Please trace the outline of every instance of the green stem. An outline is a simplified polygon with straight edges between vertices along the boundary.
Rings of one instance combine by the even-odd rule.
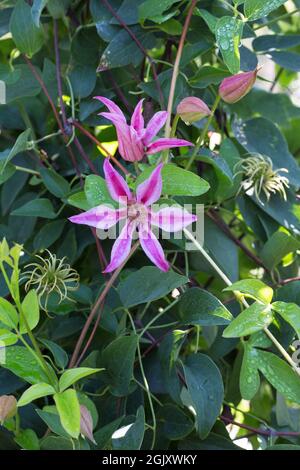
[[[201,253],[208,262],[214,269],[224,281],[226,285],[231,286],[232,282],[231,281],[210,256],[204,249],[201,245],[193,236],[187,229],[183,229],[186,236],[192,241],[195,246]],[[269,330],[266,326],[263,330],[283,356],[286,360],[292,367],[295,372],[300,376],[300,371],[292,359],[283,347]],[[244,304],[247,309],[250,306],[239,291],[233,291],[238,300]]]
[[[154,317],[152,319],[143,329],[139,335],[139,338],[141,338],[152,324],[154,323],[169,310],[179,301],[179,298],[176,298],[175,300],[164,309],[160,312]]]
[[[150,408],[153,422],[153,426],[151,428],[153,432],[151,448],[151,450],[153,450],[155,445],[157,424],[155,412],[152,399],[151,393],[147,379],[145,373],[143,365],[141,352],[140,347],[140,336],[138,339],[137,348],[139,364],[143,380],[146,393],[147,394]],[[128,316],[133,330],[136,335],[137,335],[136,328],[132,317],[128,309],[125,310]]]
[[[39,176],[40,174],[39,172],[28,168],[23,167],[16,165],[15,164],[15,169],[19,171],[25,172],[30,174]]]
[[[218,94],[217,96],[211,110],[211,114],[208,118],[206,123],[202,131],[197,143],[194,148],[194,150],[190,158],[187,163],[186,167],[184,167],[188,170],[191,166],[195,159],[197,155],[201,145],[203,141],[204,140],[216,110],[221,98]]]
[[[18,106],[20,114],[26,126],[31,129],[31,133],[34,140],[36,140],[36,135],[34,130],[34,126],[33,126],[29,116],[26,110],[24,105],[20,102],[19,102]]]
[[[29,337],[34,349],[37,356],[49,380],[49,383],[55,386],[57,385],[54,383],[52,375],[51,375],[47,364],[44,358],[37,342],[33,334],[27,321],[27,319],[23,311],[22,306],[19,300],[18,299],[14,299],[16,303],[20,316],[20,318],[23,322],[25,326],[28,337]]]
[[[0,268],[11,295],[15,302],[19,312],[20,318],[23,322],[25,326],[28,336],[30,339],[32,344],[35,351],[36,357],[39,361],[45,372],[51,384],[53,385],[53,378],[51,375],[43,356],[34,336],[28,324],[26,317],[23,312],[21,303],[19,297],[19,292],[14,293],[9,279],[7,275],[6,271],[2,262],[0,262]],[[21,334],[17,331],[18,336],[24,344],[24,341]],[[33,353],[32,349],[28,346],[26,342],[27,347],[31,349],[29,350]],[[17,267],[14,269],[18,269]]]

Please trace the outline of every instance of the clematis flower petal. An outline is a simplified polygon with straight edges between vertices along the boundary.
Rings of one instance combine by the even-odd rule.
[[[157,201],[160,197],[162,190],[162,180],[161,171],[164,164],[159,164],[147,179],[137,187],[136,194],[136,198],[138,203],[144,204],[148,206],[152,204]]]
[[[94,99],[96,99],[103,103],[109,110],[111,113],[115,113],[119,115],[121,115],[120,116],[125,123],[126,121],[126,119],[123,113],[119,107],[118,105],[117,105],[111,100],[105,97],[101,96],[95,96]]]
[[[166,259],[164,253],[163,249],[159,242],[150,228],[146,225],[139,227],[139,238],[141,246],[143,250],[148,257],[157,267],[163,271],[168,271],[169,267],[169,264]]]
[[[111,259],[109,264],[103,272],[106,273],[113,271],[119,267],[126,259],[129,254],[131,246],[132,240],[132,236],[135,229],[135,222],[127,222],[121,231],[119,236],[114,243],[111,253]]]
[[[125,148],[126,156],[126,160],[131,161],[140,161],[144,157],[145,153],[143,144],[141,139],[136,130],[131,126],[129,127],[130,143],[131,141],[130,146]]]
[[[141,132],[144,128],[144,119],[142,113],[142,108],[144,99],[141,99],[136,106],[132,115],[131,120],[131,125],[137,132]]]
[[[143,141],[145,146],[148,146],[153,138],[155,137],[161,128],[162,128],[166,121],[168,116],[168,112],[166,111],[160,111],[156,113],[155,113],[151,119],[150,120],[145,130]]]
[[[127,197],[128,201],[132,199],[132,195],[130,190],[126,182],[123,178],[113,167],[107,159],[105,159],[103,167],[106,181],[107,187],[111,196],[114,200],[118,201],[120,197]]]
[[[73,216],[68,219],[75,224],[82,224],[86,225],[100,229],[107,229],[115,225],[119,221],[127,216],[127,209],[123,209],[117,210],[104,205],[100,205],[80,214]]]
[[[154,154],[161,151],[165,149],[176,147],[187,146],[194,146],[194,144],[188,141],[182,139],[172,138],[161,138],[156,141],[150,144],[147,149],[146,152],[148,154]]]
[[[184,209],[177,206],[170,206],[162,209],[157,212],[151,212],[151,224],[159,227],[168,232],[176,232],[181,230],[192,223],[197,220],[197,216],[188,212]]]
[[[119,151],[122,157],[127,160],[126,156],[129,149],[131,145],[130,128],[127,124],[122,118],[116,113],[103,112],[98,114],[109,120],[115,125],[117,133],[119,147]]]

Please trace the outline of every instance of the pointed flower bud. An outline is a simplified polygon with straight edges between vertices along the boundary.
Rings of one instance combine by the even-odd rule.
[[[246,95],[252,88],[255,82],[258,69],[248,72],[244,72],[225,78],[221,83],[219,89],[219,93],[222,99],[227,103],[234,103],[238,101]]]
[[[4,396],[0,396],[0,424],[1,424],[8,419],[12,418],[16,413],[17,409],[17,401],[15,397],[11,395],[2,395]]]
[[[80,432],[83,436],[88,438],[89,440],[95,444],[96,444],[96,442],[93,435],[93,420],[90,412],[85,405],[80,405]]]
[[[211,114],[210,110],[204,101],[196,97],[187,97],[180,102],[177,107],[177,113],[184,122],[188,124],[199,120]]]

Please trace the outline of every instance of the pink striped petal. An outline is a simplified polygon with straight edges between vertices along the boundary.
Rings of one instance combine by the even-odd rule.
[[[164,164],[159,164],[145,181],[139,185],[136,190],[136,194],[137,202],[144,204],[148,206],[152,204],[159,199],[162,191],[162,180],[161,171]]]
[[[181,230],[192,223],[197,220],[197,216],[188,212],[184,209],[177,206],[170,206],[162,209],[157,212],[151,212],[151,224],[159,227],[168,232],[176,232]]]
[[[188,141],[182,139],[172,138],[161,138],[154,142],[149,145],[146,152],[148,154],[154,154],[161,151],[169,148],[185,146],[194,146],[194,144]]]
[[[102,112],[98,114],[109,120],[115,125],[118,139],[119,151],[122,157],[126,160],[128,160],[127,155],[129,150],[131,146],[130,126],[128,126],[126,122],[122,119],[122,117],[115,113]]]
[[[108,159],[105,159],[103,167],[106,181],[107,187],[111,196],[114,200],[119,201],[119,198],[125,197],[129,200],[133,199],[132,198],[131,192],[126,182],[123,178],[113,167],[110,163]]]
[[[141,99],[136,106],[132,115],[131,120],[131,126],[138,132],[142,131],[144,128],[144,119],[142,113],[142,108],[144,99]]]
[[[118,114],[126,123],[126,119],[123,113],[119,107],[118,105],[117,105],[111,100],[105,97],[101,96],[95,96],[94,99],[96,99],[103,103],[109,110],[111,113],[115,113]]]
[[[155,136],[156,136],[159,131],[164,125],[166,121],[168,116],[168,112],[166,111],[162,111],[155,113],[153,117],[150,120],[146,128],[143,140],[145,146],[149,146],[148,145]]]
[[[157,267],[163,271],[169,271],[169,264],[166,259],[163,251],[162,247],[152,231],[146,226],[139,226],[139,239],[143,250],[148,257]]]
[[[117,210],[104,205],[100,205],[87,211],[69,218],[70,221],[77,224],[82,224],[86,225],[100,229],[107,229],[113,226],[120,220],[127,216],[127,209]]]
[[[130,141],[131,141],[130,146],[126,148],[127,157],[126,160],[131,161],[140,161],[145,155],[144,147],[141,139],[139,136],[137,131],[136,131],[131,125],[129,129]]]
[[[118,268],[126,259],[130,252],[131,245],[132,241],[132,236],[135,229],[135,224],[131,222],[127,222],[121,231],[119,236],[114,243],[111,253],[111,259],[109,264],[103,272],[108,273]]]

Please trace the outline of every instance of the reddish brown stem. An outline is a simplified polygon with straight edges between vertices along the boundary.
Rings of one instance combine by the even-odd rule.
[[[120,24],[127,32],[133,40],[144,55],[149,61],[151,65],[153,75],[154,79],[158,92],[159,96],[159,100],[162,107],[164,106],[164,100],[162,91],[158,78],[155,65],[151,56],[149,56],[149,55],[144,47],[133,32],[131,30],[118,14],[113,8],[107,0],[102,0],[102,2],[116,19]]]
[[[80,122],[76,120],[75,120],[70,121],[70,122],[92,141],[104,152],[105,152],[110,159],[120,168],[123,173],[129,175],[130,173],[114,156],[110,155],[102,144],[97,138],[86,129],[83,126]]]
[[[247,248],[241,241],[241,240],[234,236],[234,235],[224,221],[219,217],[215,211],[211,210],[207,212],[207,214],[210,219],[214,221],[214,222],[236,245],[243,250],[245,254],[257,264],[262,267],[268,272],[270,271],[268,267],[264,264],[262,260]]]
[[[266,436],[288,436],[292,437],[292,436],[296,437],[300,436],[300,432],[278,431],[274,431],[271,429],[264,430],[243,424],[235,421],[230,418],[221,415],[220,418],[224,423],[235,425],[243,429],[245,429],[259,435]]]
[[[113,284],[129,258],[130,258],[135,251],[139,245],[139,242],[136,242],[134,246],[132,247],[130,252],[127,258],[117,270],[113,273],[111,277],[107,282],[103,290],[99,296],[90,313],[81,332],[80,336],[77,342],[71,359],[69,364],[69,368],[74,367],[78,360],[79,355],[82,344],[87,334],[89,328],[93,320],[101,305]]]

